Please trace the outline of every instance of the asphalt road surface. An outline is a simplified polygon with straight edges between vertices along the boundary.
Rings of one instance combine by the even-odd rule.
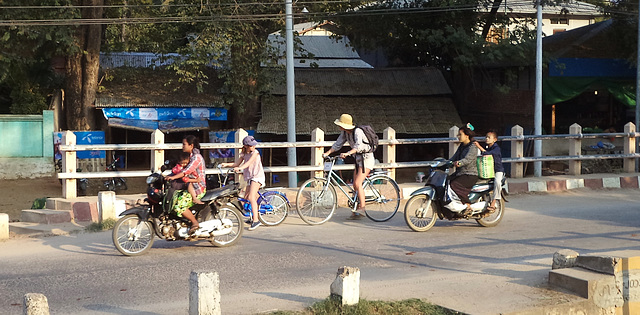
[[[246,231],[238,244],[228,248],[215,248],[207,242],[169,242],[158,239],[148,254],[138,257],[123,257],[112,245],[110,232],[90,233],[36,239],[18,238],[0,243],[0,314],[21,314],[24,293],[42,293],[47,296],[52,314],[187,314],[189,293],[188,279],[191,271],[216,271],[220,274],[223,314],[253,314],[276,310],[292,310],[301,309],[328,296],[330,286],[340,266],[360,267],[361,273],[360,297],[372,300],[397,300],[409,298],[421,298],[433,303],[471,314],[490,314],[507,313],[543,305],[566,302],[576,297],[549,289],[546,285],[554,251],[565,248],[572,249],[583,255],[611,251],[640,249],[640,195],[637,190],[612,190],[581,190],[552,194],[530,194],[511,196],[502,224],[492,228],[482,228],[474,221],[438,221],[430,231],[422,233],[413,232],[405,225],[402,210],[390,222],[378,223],[365,219],[358,221],[344,220],[350,214],[346,208],[338,209],[331,221],[321,226],[308,226],[299,219],[294,210],[282,225],[275,227],[261,227],[254,231]]]

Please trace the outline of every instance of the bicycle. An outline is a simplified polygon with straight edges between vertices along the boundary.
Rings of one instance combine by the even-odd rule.
[[[280,224],[285,220],[288,215],[290,203],[285,194],[278,191],[266,190],[262,189],[258,191],[259,198],[257,202],[259,206],[258,217],[261,223],[267,226],[275,226]],[[248,199],[238,197],[238,200],[242,205],[241,209],[244,209],[241,214],[246,218],[252,219],[252,208]],[[220,177],[223,173],[222,168],[218,163],[217,167],[220,172],[218,175],[218,179],[221,187],[225,186],[230,173],[234,169],[229,169],[224,176],[224,181]]]
[[[355,213],[358,203],[357,192],[342,179],[333,169],[337,157],[327,157],[324,169],[326,176],[322,178],[312,178],[304,182],[297,193],[296,204],[298,214],[305,223],[312,225],[318,225],[327,222],[333,215],[338,203],[336,190],[336,186],[348,198],[348,207]],[[365,178],[363,185],[365,193],[365,215],[370,219],[376,222],[384,222],[389,220],[397,213],[400,202],[400,192],[398,184],[384,171],[375,171]]]

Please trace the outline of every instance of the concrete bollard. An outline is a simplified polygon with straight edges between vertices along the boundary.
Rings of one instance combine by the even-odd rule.
[[[23,304],[23,315],[48,315],[50,314],[49,310],[48,301],[45,295],[38,293],[28,293],[24,295]]]
[[[200,272],[192,271],[189,280],[190,293],[189,298],[189,315],[222,315],[220,304],[221,296],[219,290],[219,276],[217,272]]]
[[[0,213],[0,240],[8,239],[9,237],[9,217],[7,213]]]
[[[100,191],[98,194],[98,210],[99,222],[101,223],[108,219],[115,219],[116,215],[115,205],[116,203],[116,196],[115,192],[111,191]]]
[[[579,255],[577,252],[569,249],[562,249],[553,254],[553,258],[552,269],[571,268],[576,265],[576,260]]]
[[[336,278],[333,282],[330,287],[331,296],[337,298],[341,299],[341,305],[356,305],[359,301],[359,293],[360,271],[358,267],[349,267],[345,266],[339,268],[337,274]]]

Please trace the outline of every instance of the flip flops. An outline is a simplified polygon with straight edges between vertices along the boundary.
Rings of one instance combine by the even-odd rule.
[[[494,213],[496,210],[495,206],[493,206],[489,205],[488,207],[487,205],[486,211],[487,209],[487,213]]]

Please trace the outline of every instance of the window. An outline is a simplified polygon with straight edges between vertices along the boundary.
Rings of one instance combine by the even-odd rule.
[[[568,18],[550,18],[551,24],[569,24],[569,22]]]

